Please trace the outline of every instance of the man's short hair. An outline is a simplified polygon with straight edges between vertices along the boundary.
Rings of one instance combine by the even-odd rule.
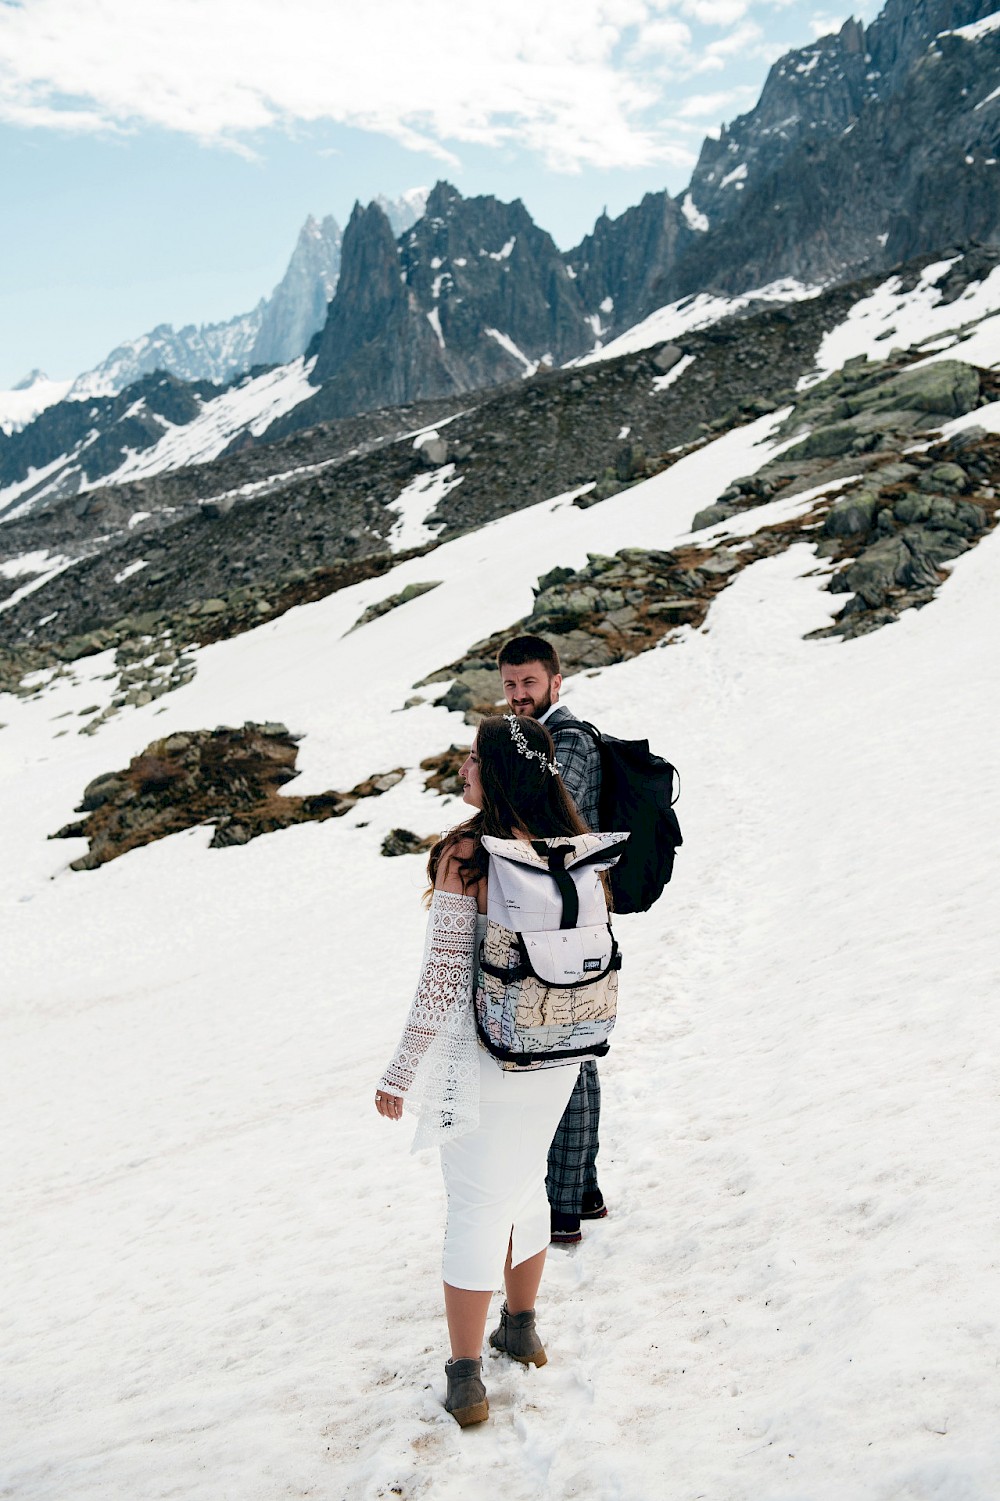
[[[520,666],[537,661],[545,668],[550,677],[560,674],[561,670],[558,654],[551,642],[537,635],[526,634],[512,638],[503,645],[497,656],[497,665],[501,671],[506,666]]]

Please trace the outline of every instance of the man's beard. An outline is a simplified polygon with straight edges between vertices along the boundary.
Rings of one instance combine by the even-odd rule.
[[[552,705],[551,691],[549,689],[537,705],[532,702],[530,707],[526,708],[520,706],[516,700],[513,706],[515,713],[538,719],[547,712]]]

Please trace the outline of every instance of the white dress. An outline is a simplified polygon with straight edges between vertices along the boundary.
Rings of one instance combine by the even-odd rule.
[[[434,892],[422,973],[399,1047],[379,1087],[404,1096],[421,1117],[414,1148],[439,1142],[448,1203],[442,1277],[453,1287],[491,1292],[501,1287],[508,1246],[514,1266],[545,1250],[550,1238],[550,1217],[545,1185],[548,1150],[578,1075],[579,1064],[525,1072],[504,1071],[477,1041],[473,1005],[476,958],[487,920],[471,897]]]

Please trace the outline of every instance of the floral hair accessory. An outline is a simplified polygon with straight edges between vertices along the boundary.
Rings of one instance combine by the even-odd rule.
[[[531,749],[516,716],[512,712],[503,716],[509,725],[512,740],[519,754],[531,759],[537,759],[551,775],[559,776],[559,769],[556,763],[548,760],[544,752]]]

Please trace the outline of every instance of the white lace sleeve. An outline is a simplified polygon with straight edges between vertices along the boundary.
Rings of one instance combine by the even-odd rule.
[[[479,1061],[473,1004],[477,907],[474,897],[434,890],[421,973],[400,1042],[378,1088],[406,1097],[408,1105],[420,1116],[413,1145],[414,1151],[463,1135],[479,1124]]]

